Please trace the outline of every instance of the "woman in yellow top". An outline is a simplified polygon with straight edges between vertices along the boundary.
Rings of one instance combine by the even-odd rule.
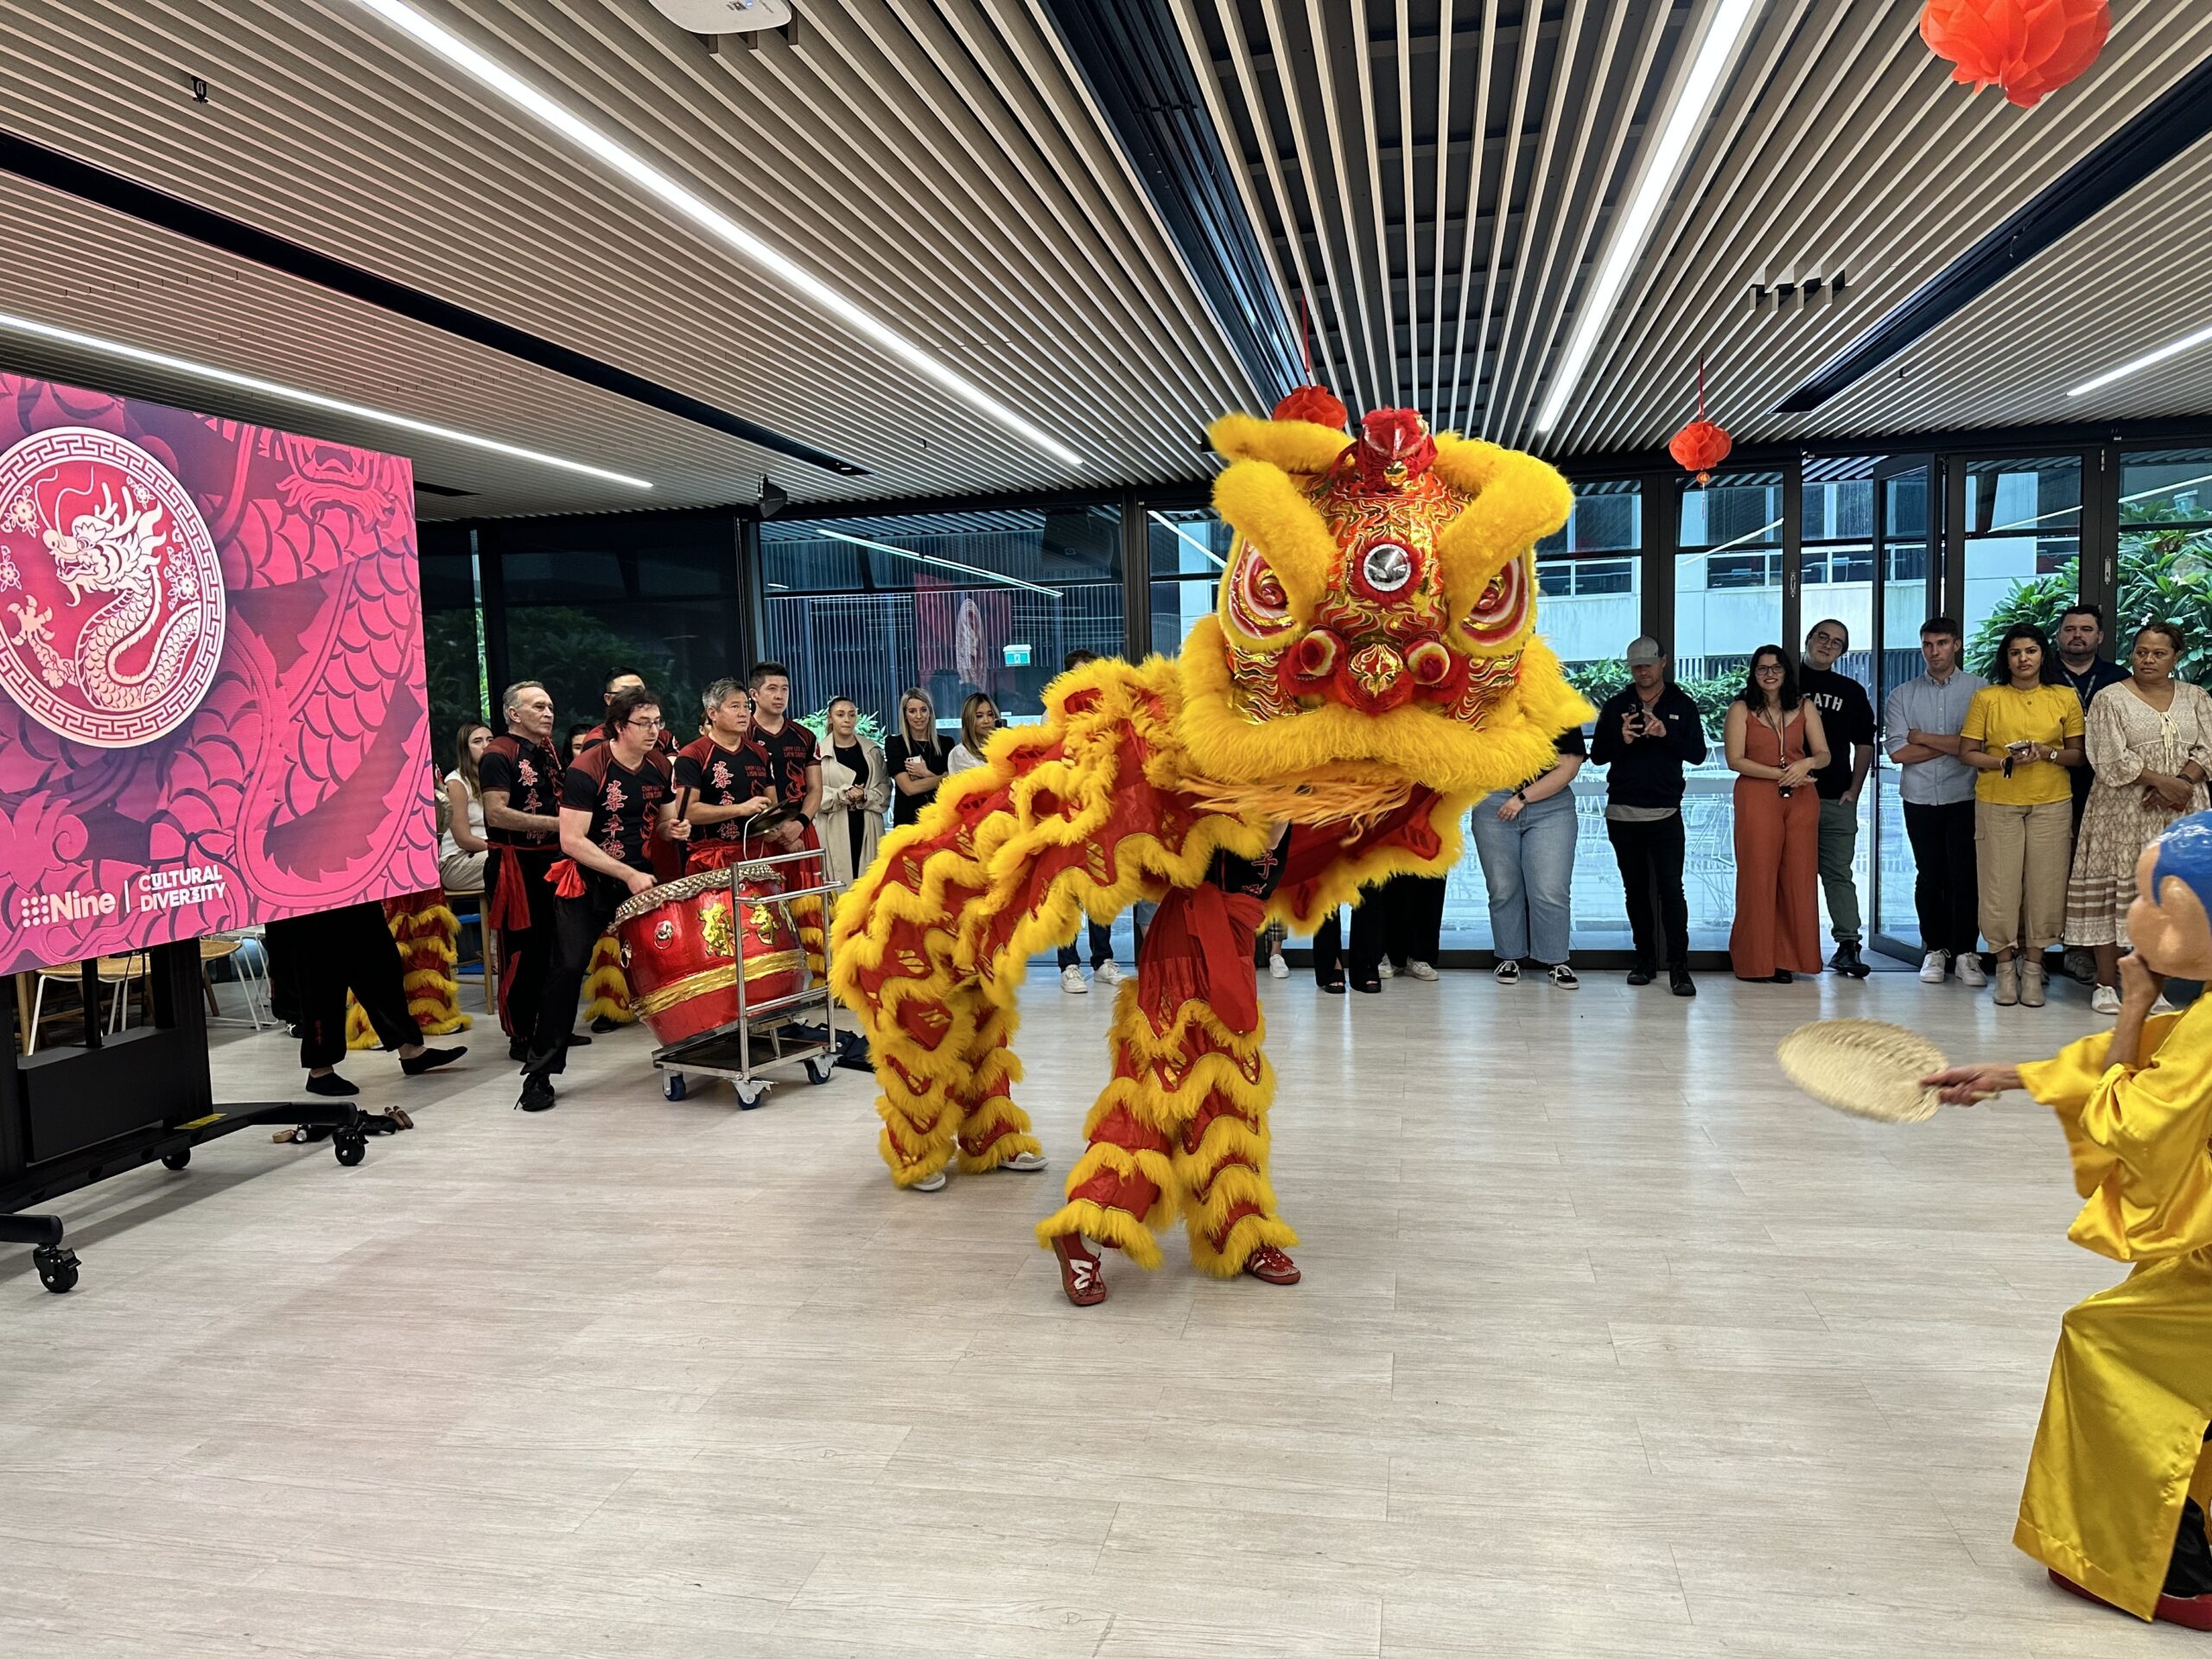
[[[2043,952],[2062,938],[2071,849],[2071,784],[2067,770],[2082,764],[2084,722],[2078,696],[2063,682],[2054,652],[2039,628],[2022,623],[2005,631],[1991,671],[1991,683],[1974,695],[1962,726],[1960,758],[1976,769],[1976,850],[1980,929],[1986,946],[1996,954],[1995,999],[1999,1005],[2042,1007],[2045,1002]]]
[[[1924,1080],[1961,1105],[2018,1088],[2054,1109],[2069,1142],[2077,1192],[2087,1200],[2068,1235],[2083,1248],[2133,1266],[2128,1279],[2075,1306],[2065,1315],[2015,1531],[2015,1545],[2045,1565],[2057,1584],[2134,1614],[2212,1631],[2212,1541],[2206,1537],[2204,1505],[2212,1499],[2212,1454],[2204,1445],[2212,1415],[2212,997],[2202,997],[2180,1015],[2150,1014],[2167,976],[2212,980],[2212,812],[2183,817],[2142,853],[2127,926],[2134,950],[2119,964],[2124,1001],[2114,1030],[2076,1041],[2050,1060],[2025,1065],[1986,1064],[1951,1068]]]

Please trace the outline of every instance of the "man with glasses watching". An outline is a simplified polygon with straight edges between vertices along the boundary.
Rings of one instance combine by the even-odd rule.
[[[654,885],[650,846],[656,823],[663,838],[688,840],[690,826],[676,820],[671,764],[658,743],[664,728],[658,698],[640,685],[616,691],[608,704],[607,741],[591,746],[569,764],[561,781],[558,844],[566,861],[555,865],[555,943],[535,1030],[522,1064],[524,1084],[518,1108],[536,1113],[556,1103],[551,1078],[563,1071],[578,997],[594,944],[623,901]]]
[[[1798,674],[1801,693],[1816,707],[1829,744],[1831,760],[1814,777],[1819,800],[1818,870],[1826,896],[1836,950],[1827,969],[1842,976],[1864,979],[1871,970],[1861,955],[1862,924],[1853,870],[1859,796],[1875,758],[1876,729],[1871,700],[1861,683],[1834,667],[1850,645],[1847,627],[1833,617],[1815,623],[1808,634]]]

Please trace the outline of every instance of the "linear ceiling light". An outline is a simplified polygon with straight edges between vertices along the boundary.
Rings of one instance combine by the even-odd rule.
[[[1065,597],[1062,591],[981,568],[836,531],[822,529],[817,532],[823,537],[931,566],[960,572],[997,583],[1040,594],[1056,600]]]
[[[0,330],[38,338],[259,394],[643,490],[652,489],[651,481],[503,442],[208,365],[1,312]]]
[[[2069,397],[2079,397],[2097,390],[2171,357],[2212,341],[2212,326],[2208,326],[2072,388],[2068,392]]]
[[[1694,137],[1702,126],[1726,72],[1759,5],[1759,0],[1716,0],[1694,58],[1659,124],[1658,135],[1630,196],[1616,223],[1605,255],[1578,309],[1576,321],[1535,423],[1536,431],[1548,432],[1556,425],[1591,359]]]
[[[380,16],[701,227],[817,308],[834,317],[1037,448],[1073,468],[1084,465],[1081,455],[1007,407],[745,227],[403,0],[356,0],[356,3]]]

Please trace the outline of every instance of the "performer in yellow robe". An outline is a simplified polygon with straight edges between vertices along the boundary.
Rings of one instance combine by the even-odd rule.
[[[2212,1557],[2203,1507],[2212,1497],[2212,1453],[2206,1446],[2212,1385],[2212,995],[2179,1014],[2150,1015],[2167,976],[2212,981],[2212,812],[2179,820],[2143,854],[2128,926],[2134,952],[2122,962],[2123,1007],[2113,1032],[2077,1041],[2046,1062],[1955,1067],[1929,1078],[1956,1104],[2018,1087],[2054,1109],[2069,1141],[2077,1190],[2087,1201],[2068,1235],[2084,1248],[2135,1266],[2128,1279],[2066,1313],[2013,1539],[2064,1587],[2137,1615],[2212,1631]]]

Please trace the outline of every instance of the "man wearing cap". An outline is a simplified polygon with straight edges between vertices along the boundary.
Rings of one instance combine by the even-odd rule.
[[[1627,982],[1636,987],[1653,982],[1663,963],[1673,995],[1688,997],[1696,993],[1687,967],[1688,918],[1683,879],[1686,838],[1681,808],[1685,789],[1684,766],[1704,762],[1708,750],[1699,712],[1692,700],[1667,677],[1667,655],[1655,639],[1641,636],[1630,643],[1624,656],[1631,683],[1601,705],[1591,744],[1592,763],[1608,767],[1607,832],[1619,865],[1634,944],[1636,963]]]

